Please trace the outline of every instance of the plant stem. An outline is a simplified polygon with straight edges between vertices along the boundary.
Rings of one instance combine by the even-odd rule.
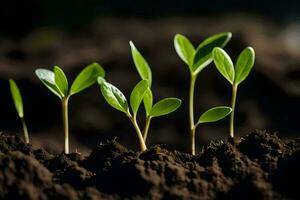
[[[147,135],[148,133],[151,120],[151,118],[149,115],[146,120],[145,127],[143,131],[143,138],[146,143],[147,137]]]
[[[130,118],[130,119],[135,129],[138,136],[139,141],[140,145],[140,147],[141,151],[145,151],[147,148],[141,132],[139,127],[137,123],[136,116],[135,114],[133,117],[129,114],[126,115]]]
[[[23,129],[25,141],[26,143],[30,143],[28,131],[26,123],[24,117],[19,118],[21,119],[21,121]]]
[[[65,154],[69,154],[69,131],[68,114],[68,99],[70,98],[66,97],[62,99],[62,113],[63,121],[64,137],[64,142],[65,142],[64,144]]]
[[[196,126],[195,128],[191,129],[190,137],[191,143],[191,151],[192,155],[195,155],[195,130]]]
[[[195,155],[195,132],[194,115],[194,95],[195,83],[197,76],[191,74],[190,84],[189,93],[189,112],[190,130],[191,147],[191,151],[192,155]]]
[[[230,118],[230,137],[233,138],[234,138],[234,119],[235,107],[236,101],[237,89],[238,85],[237,84],[233,84],[232,89],[232,98],[231,102],[232,112]]]

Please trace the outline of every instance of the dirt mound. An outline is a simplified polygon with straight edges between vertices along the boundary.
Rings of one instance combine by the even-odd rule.
[[[300,144],[298,139],[288,143],[283,142],[275,135],[260,131],[256,131],[237,142],[212,142],[199,154],[195,156],[177,151],[170,151],[158,145],[151,148],[144,152],[135,152],[126,148],[115,141],[110,141],[97,147],[88,157],[84,158],[79,153],[53,155],[41,149],[34,150],[31,146],[24,143],[20,138],[13,136],[1,136],[0,149],[0,199],[89,199],[93,200],[104,199],[208,199],[300,199],[300,193],[296,184],[300,177]]]

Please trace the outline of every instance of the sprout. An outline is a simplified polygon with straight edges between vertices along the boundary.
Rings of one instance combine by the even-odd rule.
[[[234,116],[236,100],[238,85],[246,79],[250,72],[253,67],[255,59],[255,53],[252,47],[246,47],[240,54],[237,60],[235,67],[234,66],[232,61],[228,54],[222,49],[220,48],[216,48],[213,50],[213,54],[214,62],[219,72],[231,83],[232,87],[232,112],[230,120],[230,137],[234,138]]]
[[[13,79],[10,79],[9,81],[11,94],[13,99],[16,110],[21,120],[22,125],[24,134],[25,142],[28,143],[30,142],[29,137],[27,126],[25,121],[24,116],[23,102],[21,94],[19,89],[16,83]]]
[[[138,125],[137,120],[136,118],[138,109],[142,101],[144,95],[149,86],[148,85],[148,81],[144,80],[138,83],[134,88],[130,96],[130,104],[133,114],[131,114],[127,100],[123,93],[117,88],[113,85],[105,81],[103,78],[99,77],[98,80],[101,90],[101,92],[107,103],[116,109],[126,114],[126,115],[131,121],[136,131],[140,143],[140,147],[141,151],[145,151],[147,148],[145,143],[140,129]]]
[[[152,78],[152,74],[151,69],[149,65],[145,59],[137,49],[133,43],[131,40],[129,43],[131,48],[132,56],[135,66],[142,80],[147,80],[149,84],[149,88],[147,89],[143,99],[146,117],[146,121],[145,126],[143,130],[143,137],[145,142],[146,142],[150,124],[152,118],[169,114],[169,113],[173,112],[178,109],[178,108],[181,104],[181,100],[177,98],[165,98],[159,101],[155,104],[153,106],[153,95],[151,90]]]
[[[78,93],[94,84],[99,76],[104,78],[105,74],[104,69],[97,63],[92,63],[82,70],[76,78],[70,88],[66,76],[61,68],[57,66],[54,67],[52,71],[45,69],[36,69],[35,73],[42,82],[47,88],[61,99],[62,107],[63,125],[64,129],[65,143],[65,153],[68,154],[69,152],[69,135],[68,112],[68,102],[70,97],[75,94]]]
[[[189,100],[189,117],[190,127],[191,149],[191,153],[195,156],[195,130],[198,124],[194,124],[194,94],[195,84],[198,74],[213,61],[212,50],[216,47],[224,47],[228,43],[231,38],[232,34],[228,32],[218,34],[214,35],[206,39],[195,49],[189,40],[184,36],[180,34],[177,34],[174,39],[174,43],[175,49],[179,57],[188,65],[190,73],[190,77]],[[223,118],[227,115],[230,110],[228,107],[217,107],[216,111],[223,111],[219,113],[226,113],[226,115],[222,115],[222,118],[215,118],[219,120]]]
[[[109,105],[122,112],[129,118],[133,125],[136,131],[139,140],[140,146],[141,151],[145,151],[147,149],[143,135],[137,121],[137,114],[140,106],[145,96],[149,90],[149,82],[146,80],[141,80],[134,88],[131,93],[130,98],[130,102],[131,112],[127,100],[123,93],[117,88],[113,85],[109,83],[103,78],[99,77],[98,80],[101,90],[103,96]],[[150,110],[149,114],[150,118],[159,116],[167,114],[176,110],[179,106],[181,102],[179,99],[169,98],[170,99],[165,99],[155,104]]]

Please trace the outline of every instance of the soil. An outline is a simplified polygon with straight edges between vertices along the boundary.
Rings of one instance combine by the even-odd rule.
[[[70,199],[74,200],[81,199],[95,200],[100,199],[300,199],[300,194],[298,184],[300,177],[300,139],[284,142],[274,134],[270,134],[263,131],[255,131],[237,141],[228,142],[218,141],[211,142],[202,152],[195,156],[177,151],[169,150],[160,145],[153,146],[144,152],[136,152],[126,148],[114,140],[98,145],[88,156],[84,157],[79,153],[66,154],[52,154],[43,149],[33,149],[31,145],[26,144],[17,136],[0,135],[0,199],[26,199],[31,200]]]

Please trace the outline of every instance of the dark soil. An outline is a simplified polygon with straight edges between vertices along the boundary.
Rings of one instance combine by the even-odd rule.
[[[299,183],[300,177],[300,139],[285,143],[275,135],[260,131],[255,131],[239,141],[229,143],[220,141],[210,143],[201,153],[196,156],[176,151],[170,151],[158,145],[151,148],[144,153],[131,151],[114,140],[100,145],[86,158],[77,153],[67,155],[63,154],[53,155],[42,149],[34,149],[29,145],[25,144],[19,137],[2,135],[0,139],[0,199],[13,199],[44,200],[51,199],[55,200],[68,199],[72,200],[83,199],[91,200],[104,199],[252,199],[300,199]]]

